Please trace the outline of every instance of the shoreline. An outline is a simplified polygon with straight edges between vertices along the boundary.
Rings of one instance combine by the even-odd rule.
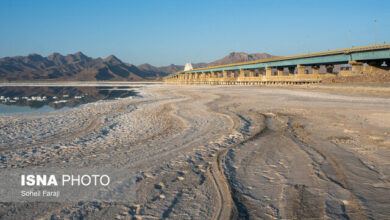
[[[130,84],[139,85],[151,84],[149,85],[156,84],[160,84],[163,82],[155,82],[143,81],[137,82],[131,81],[125,82],[127,81],[117,81],[119,82],[111,81],[102,81],[98,82],[94,81],[70,81],[50,82],[40,81],[38,82],[0,82],[0,86],[103,86],[114,85],[112,86],[119,85],[126,85]]]

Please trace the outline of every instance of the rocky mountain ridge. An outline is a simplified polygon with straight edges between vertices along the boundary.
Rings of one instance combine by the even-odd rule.
[[[228,55],[218,60],[208,63],[194,63],[192,64],[193,68],[199,68],[227,64],[241,62],[258,60],[271,58],[276,56],[274,56],[266,53],[259,53],[249,54],[242,52],[233,52]],[[149,74],[155,73],[159,73],[160,75],[164,75],[172,73],[181,71],[184,69],[184,65],[176,65],[172,64],[168,66],[159,67],[155,67],[147,63],[139,66],[138,67],[138,68],[143,71],[151,73]]]
[[[87,56],[81,52],[78,52],[73,54],[63,55],[59,53],[53,53],[46,57],[36,54],[31,54],[27,56],[20,56],[0,58],[0,81],[21,81],[44,80],[62,80],[85,81],[99,81],[103,80],[116,81],[136,81],[152,79],[158,79],[169,74],[183,70],[185,66],[172,64],[168,66],[156,67],[147,63],[137,66],[123,62],[115,56],[111,55],[105,58],[92,58]],[[197,68],[240,62],[269,58],[274,56],[265,53],[259,54],[247,54],[242,52],[238,53],[234,52],[223,58],[210,63],[194,63],[192,67]]]

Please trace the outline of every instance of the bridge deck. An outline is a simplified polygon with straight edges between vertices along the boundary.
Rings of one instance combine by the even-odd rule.
[[[351,61],[359,61],[382,60],[386,60],[390,59],[390,44],[380,44],[382,45],[367,46],[350,48],[320,52],[298,55],[282,57],[278,57],[267,59],[252,61],[229,64],[195,69],[187,71],[183,71],[172,74],[166,77],[168,79],[175,76],[186,73],[197,73],[217,71],[230,71],[242,69],[256,69],[270,67],[294,67],[298,65],[315,65],[338,64],[345,64]]]

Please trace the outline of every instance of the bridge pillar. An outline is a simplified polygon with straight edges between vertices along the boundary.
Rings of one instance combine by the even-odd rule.
[[[266,74],[266,78],[268,78],[272,76],[272,67],[267,67],[265,68]]]
[[[240,69],[239,72],[239,77],[245,77],[245,70],[244,69]]]
[[[235,78],[235,75],[236,71],[235,70],[231,70],[230,72],[230,76],[231,78]]]
[[[299,64],[297,66],[297,75],[301,75],[300,76],[305,74],[305,69],[306,67]]]
[[[254,71],[256,70],[251,69],[253,70],[249,70],[249,77],[254,77]]]
[[[278,67],[277,70],[277,75],[279,76],[283,76],[283,68],[282,67]]]
[[[211,71],[210,74],[210,78],[215,78],[215,71]]]
[[[363,64],[364,64],[363,62],[353,61],[349,61],[349,65],[353,66],[352,67],[352,74],[356,75],[358,74],[362,74],[363,72]]]
[[[222,73],[223,74],[223,78],[228,78],[228,74],[226,70],[223,70]]]
[[[263,77],[264,71],[264,69],[258,69],[258,75],[259,73],[258,77]]]
[[[312,72],[313,76],[318,76],[319,74],[319,68],[321,67],[317,66],[312,66]]]
[[[255,75],[255,70],[248,70],[249,72],[249,77],[254,77]]]

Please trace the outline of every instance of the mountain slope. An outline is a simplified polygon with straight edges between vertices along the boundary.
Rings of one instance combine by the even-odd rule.
[[[227,64],[241,62],[258,60],[271,58],[276,57],[266,53],[261,53],[249,54],[242,52],[236,53],[238,52],[233,52],[228,55],[218,60],[208,63],[195,63],[191,65],[195,68],[199,68]],[[145,72],[151,74],[149,75],[157,74],[160,76],[165,76],[169,74],[181,71],[185,68],[184,67],[183,65],[176,65],[172,64],[168,66],[156,67],[146,63],[139,66],[137,67],[141,70]]]
[[[242,52],[233,52],[223,58],[207,64],[207,66],[212,66],[228,64],[233,63],[251,61],[265,59],[276,57],[266,53],[261,53],[249,54]]]
[[[172,64],[167,66],[156,67],[146,63],[138,66],[125,63],[113,55],[111,55],[104,59],[100,58],[95,59],[87,56],[80,52],[74,54],[62,55],[58,53],[54,53],[46,57],[36,54],[31,54],[27,56],[6,57],[0,59],[0,81],[7,81],[55,80],[94,81],[106,80],[117,81],[136,81],[148,79],[158,79],[171,73],[182,71],[185,66]],[[194,68],[198,68],[226,64],[270,58],[274,56],[265,53],[259,54],[249,54],[241,52],[239,53],[234,52],[223,58],[210,63],[196,63],[192,64]]]
[[[25,57],[20,56],[14,57],[6,57],[0,59],[0,80],[6,81],[29,80],[87,80],[91,81],[100,80],[128,80],[132,81],[139,80],[143,80],[144,73],[136,67],[136,66],[124,63],[116,57],[112,55],[104,59],[98,58],[94,59],[87,56],[80,52],[64,56],[58,53],[53,53],[47,57],[43,57],[37,54],[31,54]]]

